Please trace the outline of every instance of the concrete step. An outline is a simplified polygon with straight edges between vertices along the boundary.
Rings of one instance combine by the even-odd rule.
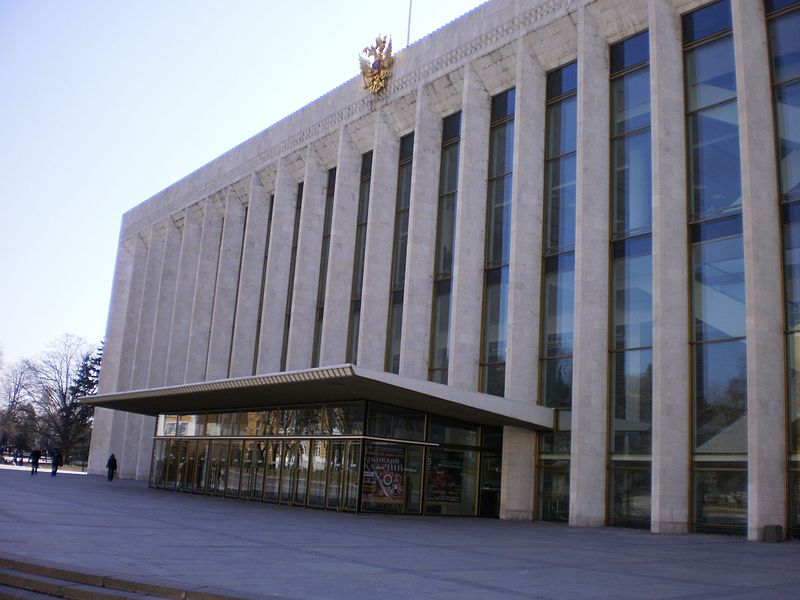
[[[0,555],[0,598],[37,600],[57,598],[65,598],[71,600],[249,600],[247,596],[236,596],[228,594],[223,590],[201,587],[190,589],[177,588],[169,583],[139,580],[133,577],[125,577],[87,570],[78,571],[59,564],[47,563],[35,563],[23,557],[4,555]],[[274,596],[261,595],[259,599],[278,598]]]
[[[0,567],[0,584],[5,586],[58,598],[64,598],[70,600],[164,600],[164,596],[158,596],[114,589],[107,587],[83,583],[4,568]]]

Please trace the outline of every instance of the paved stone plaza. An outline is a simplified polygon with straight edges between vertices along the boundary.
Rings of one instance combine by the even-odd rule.
[[[268,598],[476,598],[797,598],[800,587],[800,543],[764,544],[718,535],[656,535],[637,530],[568,528],[560,525],[467,518],[400,517],[340,514],[148,490],[143,483],[123,480],[109,484],[102,477],[42,473],[34,478],[25,471],[0,468],[0,554],[27,557],[33,562],[60,563],[72,568],[171,583],[180,586],[210,586],[234,595]]]

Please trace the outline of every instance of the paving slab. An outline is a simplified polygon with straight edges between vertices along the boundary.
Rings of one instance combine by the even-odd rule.
[[[0,468],[0,554],[116,577],[167,583],[185,589],[207,589],[254,598],[328,598],[332,599],[419,598],[450,599],[575,598],[698,599],[704,598],[775,599],[800,597],[800,541],[771,544],[748,542],[740,537],[707,534],[655,535],[645,531],[615,528],[583,529],[554,524],[465,518],[344,514],[149,489],[143,482],[120,480],[109,483],[103,477],[41,474],[32,477],[27,470]]]

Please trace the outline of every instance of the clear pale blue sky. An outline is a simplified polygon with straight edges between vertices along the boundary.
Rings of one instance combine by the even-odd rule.
[[[7,362],[34,355],[63,333],[74,333],[96,343],[104,334],[120,220],[122,213],[358,73],[357,54],[379,34],[391,34],[396,51],[405,45],[409,0],[376,3],[347,0],[307,0],[301,3],[270,0],[0,0],[0,346]],[[412,42],[482,3],[478,0],[414,0],[411,27]]]

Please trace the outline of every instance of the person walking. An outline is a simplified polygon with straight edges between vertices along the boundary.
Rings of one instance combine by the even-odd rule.
[[[117,462],[114,454],[112,453],[108,458],[106,467],[107,469],[107,478],[109,482],[113,481],[115,473],[117,469]]]
[[[32,476],[38,474],[39,461],[41,457],[41,452],[36,448],[30,451],[31,473]]]
[[[61,452],[57,449],[52,455],[51,476],[54,477],[57,475],[58,468],[63,465],[63,458]]]

